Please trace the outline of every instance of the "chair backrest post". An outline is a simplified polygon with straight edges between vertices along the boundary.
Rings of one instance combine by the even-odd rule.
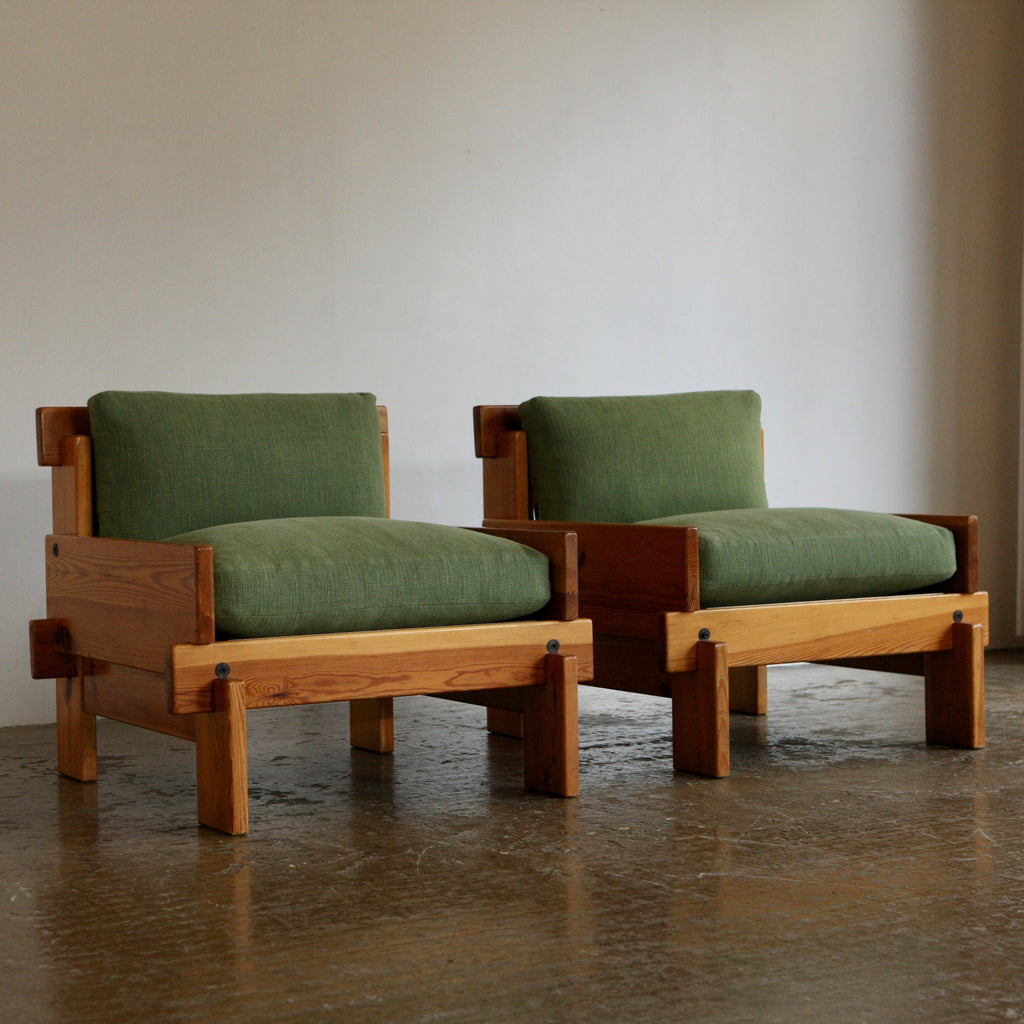
[[[531,518],[528,471],[527,439],[516,406],[476,406],[474,411],[475,454],[482,459],[483,479],[483,507],[485,519],[526,520]]]
[[[41,466],[51,466],[53,532],[64,535],[91,536],[93,531],[92,472],[90,431],[88,410],[84,407],[45,407],[36,410],[37,461]]]

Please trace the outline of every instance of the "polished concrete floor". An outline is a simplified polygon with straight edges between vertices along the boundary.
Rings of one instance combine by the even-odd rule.
[[[417,697],[398,703],[393,757],[348,750],[345,707],[328,706],[250,713],[251,834],[234,839],[194,826],[191,746],[109,722],[100,724],[101,780],[88,786],[55,777],[52,727],[0,730],[0,1020],[15,1022],[470,1022],[965,1022],[1024,1021],[1024,651],[988,655],[988,749],[972,753],[924,746],[921,680],[809,666],[772,669],[767,718],[732,717],[733,776],[710,781],[672,773],[667,703],[586,688],[581,691],[582,798],[566,801],[521,791],[518,742],[485,734],[477,709]]]

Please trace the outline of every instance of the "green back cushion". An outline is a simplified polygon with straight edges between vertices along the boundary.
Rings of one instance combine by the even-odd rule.
[[[195,395],[170,393],[107,391],[88,400],[93,446],[97,531],[102,536],[155,541],[182,532],[223,523],[296,516],[356,515],[385,516],[386,507],[379,421],[373,394],[275,394]]]
[[[531,499],[538,519],[618,522],[630,522],[683,513],[732,508],[767,507],[762,456],[759,395],[751,391],[718,391],[653,396],[566,398],[536,397],[520,405],[519,411],[527,437]]]
[[[821,508],[787,508],[779,509],[741,509],[652,519],[655,524],[698,528],[701,605],[705,607],[852,598],[898,594],[943,582],[956,572],[954,537],[947,529],[893,515]]]
[[[360,517],[315,517],[217,525],[171,538],[174,542],[213,545],[217,625],[219,633],[242,638],[491,622],[525,617],[543,608],[550,599],[548,559],[536,550],[501,538],[449,526]]]

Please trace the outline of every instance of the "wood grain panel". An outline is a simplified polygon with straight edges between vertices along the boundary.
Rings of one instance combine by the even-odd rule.
[[[214,638],[212,547],[50,535],[46,541],[47,605],[49,618],[65,620],[70,634],[68,651],[81,656],[159,672],[165,671],[168,647],[171,643],[207,643]]]
[[[593,619],[596,631],[627,636],[656,636],[658,631],[657,620],[651,617],[669,611],[687,611],[699,608],[699,579],[698,534],[695,528],[657,525],[592,523],[571,521],[518,521],[514,523],[490,518],[483,520],[486,527],[514,526],[523,529],[567,530],[576,533],[579,552],[580,614]]]

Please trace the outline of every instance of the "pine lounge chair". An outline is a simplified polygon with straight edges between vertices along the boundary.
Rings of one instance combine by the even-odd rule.
[[[766,665],[795,662],[832,662],[923,675],[925,683],[926,742],[968,748],[984,746],[984,651],[988,630],[988,597],[978,590],[977,523],[973,516],[900,516],[832,509],[771,509],[765,493],[759,395],[751,391],[725,391],[655,396],[532,399],[519,406],[480,406],[474,410],[476,454],[482,459],[485,525],[573,529],[579,540],[581,613],[594,620],[596,686],[668,697],[671,701],[674,768],[714,777],[729,775],[729,710],[763,715],[767,707]],[[495,731],[512,731],[495,717],[488,722]]]
[[[568,531],[471,530],[388,519],[388,420],[371,395],[184,395],[156,392],[103,392],[81,407],[40,409],[37,414],[38,461],[53,470],[53,535],[46,537],[47,617],[30,624],[33,676],[57,679],[58,770],[82,782],[97,779],[96,715],[195,741],[199,822],[232,835],[248,831],[246,714],[248,710],[331,701],[349,701],[351,744],[383,753],[393,749],[392,698],[424,693],[477,703],[524,717],[524,778],[529,788],[569,797],[578,794],[576,680],[592,675],[591,624],[576,617],[576,538]]]

